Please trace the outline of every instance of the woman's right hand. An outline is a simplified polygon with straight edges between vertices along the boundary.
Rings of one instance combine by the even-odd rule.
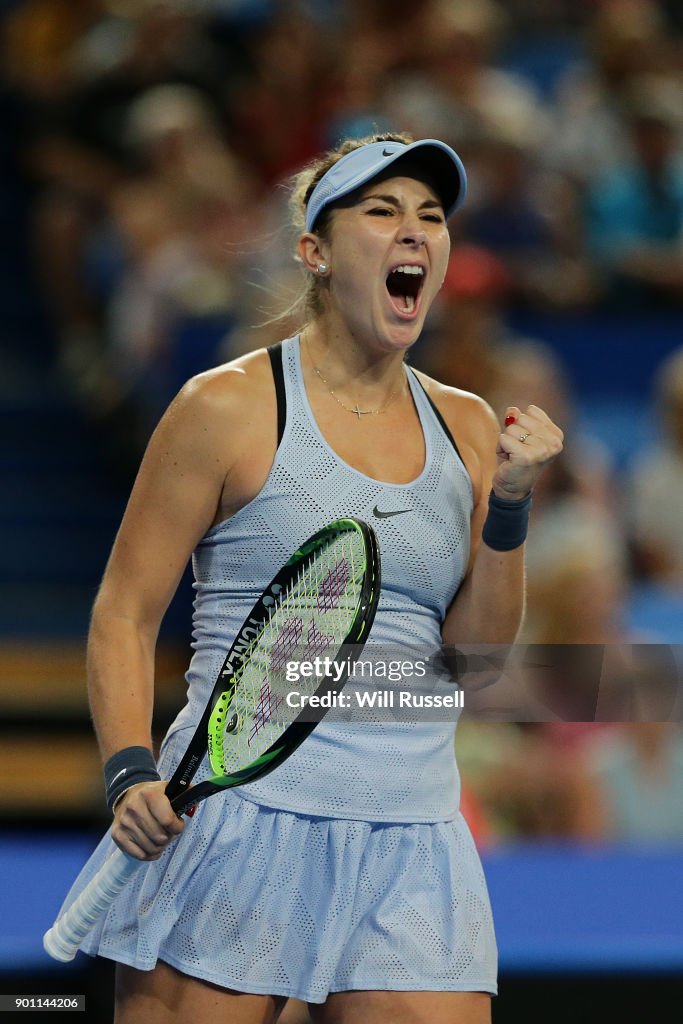
[[[167,781],[141,782],[125,791],[116,804],[111,832],[112,838],[125,853],[144,861],[158,860],[166,846],[184,830],[184,821],[176,815],[165,793]]]

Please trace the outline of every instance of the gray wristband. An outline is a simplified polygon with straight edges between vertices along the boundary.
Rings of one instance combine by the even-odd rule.
[[[532,497],[531,493],[522,499],[514,500],[501,499],[492,491],[489,497],[489,508],[482,532],[482,540],[491,549],[502,552],[512,550],[523,544],[527,536],[529,516],[532,502]]]
[[[108,759],[104,766],[104,771],[107,807],[112,811],[117,800],[128,789],[132,786],[142,782],[160,780],[153,755],[147,748],[140,746],[132,746],[123,749]]]

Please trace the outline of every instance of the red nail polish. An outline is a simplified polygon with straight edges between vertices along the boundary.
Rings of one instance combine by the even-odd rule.
[[[506,427],[511,425],[515,423],[516,421],[516,417],[512,415],[507,415],[505,419],[504,423]]]

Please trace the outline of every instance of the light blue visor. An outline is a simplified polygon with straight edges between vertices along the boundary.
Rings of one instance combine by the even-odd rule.
[[[416,170],[424,169],[425,179],[433,184],[442,203],[446,217],[450,217],[464,201],[467,185],[466,173],[461,160],[452,148],[440,141],[428,139],[408,144],[397,142],[373,142],[352,151],[337,161],[323,176],[315,187],[307,204],[306,217],[306,231],[312,231],[319,214],[326,207],[367,183],[398,161],[410,157],[410,177],[415,176]],[[400,175],[400,165],[395,172]]]

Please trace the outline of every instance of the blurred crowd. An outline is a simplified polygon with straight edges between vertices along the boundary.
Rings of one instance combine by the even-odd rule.
[[[284,314],[302,284],[287,220],[288,178],[302,163],[343,138],[393,128],[448,141],[462,156],[471,179],[467,205],[453,223],[452,259],[443,292],[412,361],[441,380],[484,396],[500,414],[507,404],[539,403],[565,428],[568,449],[537,490],[529,555],[528,642],[542,644],[616,644],[659,639],[630,634],[622,611],[633,583],[647,581],[668,594],[683,594],[683,348],[670,354],[658,371],[651,400],[661,430],[655,444],[617,474],[609,449],[584,430],[561,357],[540,339],[518,335],[510,326],[510,312],[605,310],[683,314],[683,13],[676,0],[509,0],[45,0],[15,0],[2,6],[3,107],[16,129],[16,155],[29,195],[27,229],[38,288],[54,330],[56,373],[94,423],[111,432],[124,459],[135,461],[158,415],[188,376],[297,329]],[[683,839],[683,740],[677,725],[643,722],[618,727],[465,723],[458,743],[468,785],[465,800],[480,840],[517,835]],[[611,372],[596,357],[596,374]]]

